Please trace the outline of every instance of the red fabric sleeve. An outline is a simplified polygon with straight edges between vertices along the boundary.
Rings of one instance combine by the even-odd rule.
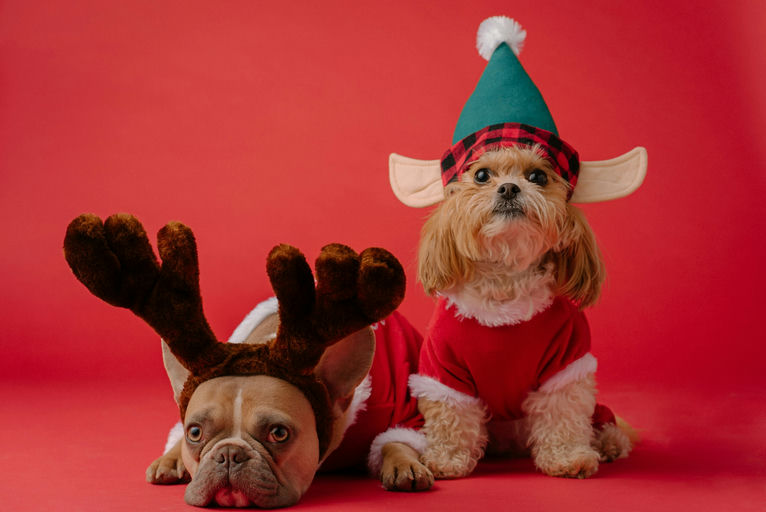
[[[550,312],[561,319],[561,328],[556,332],[541,361],[538,371],[538,387],[572,363],[586,355],[590,350],[590,329],[585,315],[569,302],[558,299],[552,307],[557,310]]]
[[[424,376],[431,377],[450,388],[473,397],[477,396],[477,389],[467,365],[464,360],[460,357],[454,347],[459,347],[459,343],[464,343],[465,332],[461,330],[460,323],[452,312],[446,310],[446,302],[442,299],[435,310],[434,315],[428,327],[428,336],[424,342],[420,353],[418,373]]]

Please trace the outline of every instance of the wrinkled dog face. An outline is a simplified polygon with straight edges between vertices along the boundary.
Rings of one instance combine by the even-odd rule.
[[[318,440],[313,412],[309,402],[297,388],[281,380],[267,376],[221,377],[204,382],[196,390],[189,403],[184,423],[185,437],[182,447],[183,462],[193,478],[185,493],[187,503],[198,506],[216,505],[227,507],[253,506],[271,508],[291,505],[298,501],[310,484],[318,465]]]

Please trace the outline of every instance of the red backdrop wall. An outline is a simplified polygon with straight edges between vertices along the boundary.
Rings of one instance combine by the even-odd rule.
[[[138,320],[93,298],[72,276],[61,254],[62,239],[67,222],[81,212],[136,214],[153,234],[168,220],[181,220],[195,229],[201,253],[201,281],[208,317],[219,336],[225,339],[249,308],[270,293],[263,258],[275,243],[291,242],[313,258],[323,244],[338,240],[359,249],[372,245],[386,246],[405,263],[410,281],[402,310],[418,327],[424,327],[432,304],[414,279],[415,248],[425,211],[406,208],[395,199],[387,183],[387,155],[393,151],[415,157],[438,158],[449,143],[456,118],[485,64],[474,49],[475,30],[482,18],[503,12],[520,20],[529,33],[521,59],[545,95],[562,134],[588,160],[610,158],[640,144],[649,150],[649,175],[643,187],[629,199],[584,207],[607,259],[609,281],[600,304],[590,313],[602,381],[649,385],[723,385],[763,383],[764,338],[758,320],[763,314],[764,211],[766,106],[762,40],[766,9],[760,2],[616,2],[601,0],[589,2],[329,2],[4,2],[0,14],[0,283],[1,379],[138,378],[163,378],[156,336]]]

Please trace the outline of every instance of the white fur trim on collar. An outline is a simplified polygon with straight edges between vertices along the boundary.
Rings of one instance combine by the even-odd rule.
[[[553,279],[551,274],[532,274],[515,282],[516,298],[507,300],[494,300],[485,292],[475,290],[469,287],[464,287],[453,292],[441,293],[447,299],[449,307],[454,305],[456,317],[475,319],[479,324],[489,327],[496,327],[506,325],[515,325],[529,320],[549,307],[552,303],[554,298],[551,286]]]
[[[271,297],[257,305],[242,321],[234,331],[230,337],[227,343],[241,343],[245,341],[249,335],[264,319],[273,314],[278,312],[278,302],[276,297]]]
[[[479,398],[471,396],[451,388],[431,377],[415,374],[409,376],[408,383],[413,397],[420,398],[425,398],[434,401],[443,402],[454,406],[471,405],[483,405],[483,403]]]
[[[568,384],[584,379],[589,375],[595,373],[597,369],[597,360],[591,353],[587,353],[582,357],[572,362],[562,370],[544,382],[538,390],[547,393],[551,393],[559,390]]]
[[[382,467],[382,449],[387,443],[396,442],[406,444],[412,448],[420,454],[424,452],[427,447],[427,441],[424,434],[419,431],[407,428],[399,427],[395,427],[387,430],[378,435],[371,444],[370,451],[368,457],[368,466],[373,475],[378,475]]]

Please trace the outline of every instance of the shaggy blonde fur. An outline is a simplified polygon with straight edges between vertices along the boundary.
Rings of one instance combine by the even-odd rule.
[[[531,392],[522,407],[527,416],[531,428],[528,441],[535,464],[543,472],[552,476],[577,477],[582,478],[590,476],[597,471],[600,454],[591,446],[594,442],[594,432],[591,422],[596,403],[595,379],[591,376],[585,379],[571,383],[552,393]]]
[[[447,185],[445,199],[432,213],[423,226],[418,256],[418,276],[427,293],[444,295],[462,316],[474,318],[485,326],[506,325],[528,320],[547,307],[554,296],[564,295],[582,308],[593,305],[598,299],[605,274],[596,240],[582,213],[567,201],[571,186],[554,171],[540,147],[530,146],[502,148],[487,151],[471,164],[458,181]],[[532,391],[522,406],[527,416],[519,421],[488,424],[486,409],[474,403],[458,403],[419,398],[419,407],[425,418],[424,432],[429,444],[421,459],[437,478],[455,478],[469,474],[483,455],[489,439],[491,453],[514,454],[531,453],[538,468],[546,474],[569,477],[587,477],[597,471],[599,462],[626,456],[632,444],[626,433],[615,425],[595,433],[590,421],[596,404],[595,380],[592,375],[549,392]],[[498,188],[507,183],[517,188],[512,208],[498,203]],[[542,185],[529,179],[532,172],[544,172],[548,182]]]
[[[477,403],[455,404],[421,398],[418,401],[418,406],[425,419],[424,434],[429,442],[426,450],[421,456],[421,460],[431,471],[436,478],[459,478],[471,473],[483,455],[487,442],[487,433],[486,429],[487,413],[484,407]]]

